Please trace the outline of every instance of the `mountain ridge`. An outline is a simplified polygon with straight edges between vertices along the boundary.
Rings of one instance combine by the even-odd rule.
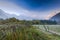
[[[9,14],[0,9],[0,18],[5,19],[14,17],[20,20],[26,20],[26,19],[29,20],[34,18],[22,15],[18,16],[14,14]],[[28,18],[29,19],[27,19],[27,18]]]
[[[58,13],[52,17],[51,16],[50,20],[55,20],[59,25],[60,23],[60,12]]]

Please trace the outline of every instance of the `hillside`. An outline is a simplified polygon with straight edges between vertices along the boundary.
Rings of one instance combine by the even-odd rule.
[[[60,12],[58,13],[52,17],[51,18],[50,20],[56,20],[59,25],[60,23]]]

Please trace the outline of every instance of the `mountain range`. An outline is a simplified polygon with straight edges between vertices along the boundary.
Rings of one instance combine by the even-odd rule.
[[[0,18],[4,18],[3,19],[14,17],[21,20],[22,19],[23,19],[26,20],[24,19],[29,20],[33,19],[35,18],[25,16],[23,15],[18,16],[14,14],[11,14],[7,13],[0,9]],[[50,20],[54,20],[57,21],[58,24],[60,24],[60,12],[50,18]]]
[[[25,20],[25,19],[28,20],[33,18],[31,17],[30,17],[22,15],[18,16],[14,14],[11,14],[7,13],[0,9],[0,18],[4,18],[3,19],[14,17],[21,20]],[[28,18],[29,19],[27,19],[27,18]]]

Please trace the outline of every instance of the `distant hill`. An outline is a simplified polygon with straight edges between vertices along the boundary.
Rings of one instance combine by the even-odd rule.
[[[14,14],[11,14],[7,13],[0,9],[0,19],[3,18],[3,19],[10,18],[14,17],[21,20],[21,19],[26,20],[24,19],[29,20],[30,18],[30,20],[34,18],[23,15],[18,16]]]
[[[0,18],[4,19],[9,18],[16,16],[16,15],[11,14],[7,13],[0,9]]]
[[[2,10],[0,8],[0,18],[4,18],[4,19],[8,17],[7,15],[9,14],[7,14]]]
[[[60,12],[58,13],[52,17],[51,18],[50,20],[56,20],[59,25],[60,23]]]

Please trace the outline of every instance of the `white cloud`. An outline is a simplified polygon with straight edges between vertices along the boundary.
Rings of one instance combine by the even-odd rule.
[[[58,10],[53,10],[44,18],[47,20],[48,20],[55,15],[60,12],[60,9],[56,9]]]
[[[12,3],[4,1],[0,1],[0,9],[1,9],[8,13],[13,14],[20,15],[22,11],[20,10],[23,10],[16,5]]]
[[[23,15],[29,17],[31,17],[37,19],[50,19],[48,18],[52,17],[52,15],[56,14],[54,13],[55,11],[50,10],[52,11],[44,11],[46,12],[42,11],[44,12],[39,11],[41,12],[27,10],[22,8],[22,7],[19,6],[13,3],[6,1],[0,1],[0,9],[4,10],[5,12],[10,14],[14,14],[18,16]],[[60,13],[60,10],[59,11]],[[58,11],[57,10],[57,12],[58,12]],[[48,15],[48,16],[47,17],[47,15]]]
[[[37,19],[41,17],[39,12],[31,11],[24,9],[20,7],[13,3],[4,1],[1,1],[0,4],[0,9],[4,10],[6,13],[18,15],[18,16],[23,15],[29,17],[36,18]],[[38,13],[38,14],[37,15],[37,13]]]

